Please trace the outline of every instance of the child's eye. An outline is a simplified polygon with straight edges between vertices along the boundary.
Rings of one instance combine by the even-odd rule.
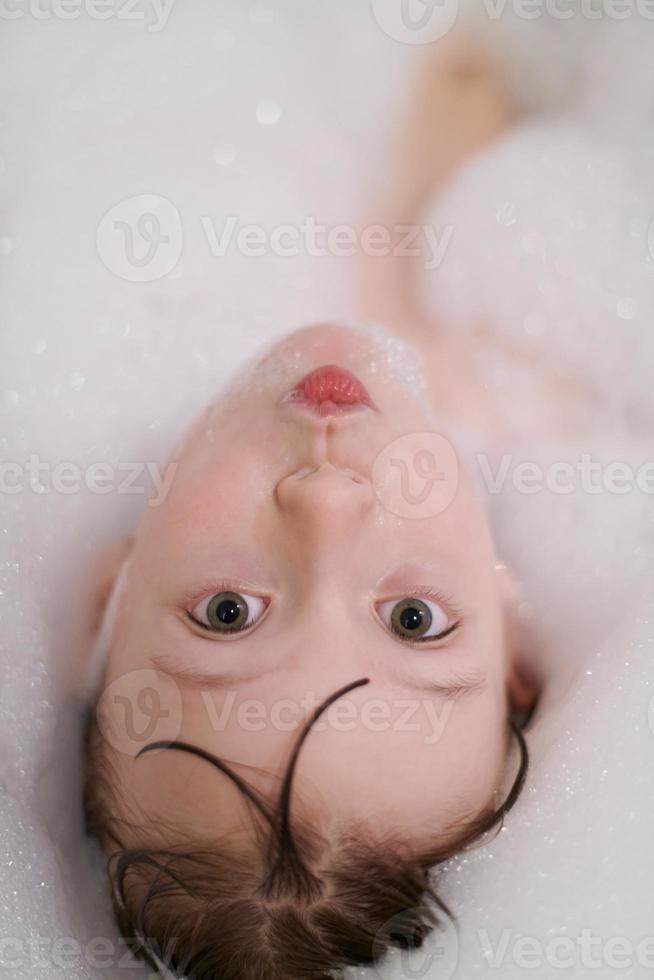
[[[383,623],[393,632],[405,640],[418,641],[441,639],[453,632],[459,626],[458,622],[452,622],[449,615],[437,601],[424,597],[411,596],[400,600],[394,600],[382,603],[377,608]]]
[[[190,612],[191,618],[199,625],[208,630],[218,633],[236,633],[244,631],[254,625],[261,617],[265,611],[268,604],[266,600],[256,596],[229,591],[224,591],[207,597],[200,601]]]

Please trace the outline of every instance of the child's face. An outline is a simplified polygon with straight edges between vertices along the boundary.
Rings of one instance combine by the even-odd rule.
[[[506,767],[507,665],[502,574],[498,574],[490,533],[465,473],[458,473],[458,488],[447,459],[439,479],[450,506],[416,502],[429,474],[430,434],[439,424],[397,379],[397,371],[367,337],[339,327],[318,327],[298,332],[276,348],[204,416],[180,451],[178,469],[165,503],[148,510],[135,539],[124,598],[110,655],[100,710],[101,727],[113,747],[121,793],[135,822],[170,821],[197,837],[214,837],[244,826],[244,803],[232,783],[195,757],[171,750],[135,756],[150,741],[177,739],[211,751],[271,799],[303,721],[317,704],[348,683],[367,677],[370,682],[338,701],[307,740],[298,768],[294,808],[326,835],[357,818],[427,839],[493,801]],[[328,362],[350,369],[366,386],[376,406],[337,418],[321,417],[280,401],[307,372]],[[402,459],[412,482],[404,497],[388,500],[379,480],[397,481]],[[422,433],[415,443],[395,441],[409,433]]]

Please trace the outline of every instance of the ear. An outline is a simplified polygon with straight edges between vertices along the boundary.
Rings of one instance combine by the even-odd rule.
[[[541,682],[526,660],[518,657],[513,659],[507,681],[511,711],[519,719],[525,719],[529,717],[535,708],[540,696],[542,686]]]
[[[100,553],[91,567],[91,594],[92,608],[91,612],[94,630],[99,627],[106,604],[111,594],[115,582],[119,572],[130,553],[133,546],[133,537],[125,537]]]
[[[542,684],[522,645],[517,624],[518,589],[514,578],[504,563],[496,563],[496,571],[500,577],[500,586],[504,610],[507,665],[507,685],[511,711],[519,717],[530,716],[540,696]]]

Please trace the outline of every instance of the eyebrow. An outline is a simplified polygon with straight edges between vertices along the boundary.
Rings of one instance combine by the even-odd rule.
[[[481,669],[464,674],[458,674],[449,681],[442,684],[440,683],[429,684],[427,689],[435,693],[443,694],[450,698],[481,691],[486,688],[488,678],[485,670]]]
[[[156,655],[149,658],[154,668],[175,679],[193,686],[202,686],[213,687],[222,686],[226,687],[241,683],[246,683],[261,675],[243,674],[239,675],[230,673],[229,675],[219,672],[209,672],[195,671],[185,667],[179,668],[173,667],[165,657]]]
[[[169,676],[192,687],[208,688],[225,687],[230,689],[240,683],[247,683],[255,678],[251,675],[226,675],[222,673],[207,673],[186,668],[174,669],[164,657],[154,656],[151,661],[155,668]],[[486,687],[488,679],[486,671],[482,669],[476,669],[468,672],[455,674],[448,681],[430,683],[426,686],[427,690],[435,694],[442,695],[449,699],[480,691]]]

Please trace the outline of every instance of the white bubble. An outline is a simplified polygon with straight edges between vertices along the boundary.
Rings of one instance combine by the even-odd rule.
[[[0,237],[0,255],[5,256],[9,255],[14,249],[14,244],[13,240],[8,237]]]
[[[222,141],[214,146],[212,154],[214,161],[221,166],[227,166],[233,163],[236,157],[236,150],[233,144],[228,141]]]
[[[649,224],[648,229],[648,233],[647,237],[648,241],[648,249],[650,257],[654,258],[654,219]]]
[[[516,209],[514,204],[510,202],[506,202],[496,209],[496,219],[499,224],[505,227],[509,227],[515,224],[517,219]]]
[[[84,375],[80,372],[74,372],[70,377],[70,386],[75,390],[80,390],[86,384],[86,379]]]
[[[654,693],[650,698],[648,704],[648,724],[651,732],[654,734]]]
[[[273,100],[266,100],[259,103],[257,107],[256,114],[258,122],[263,125],[270,126],[276,125],[280,120],[282,113],[279,103]]]
[[[9,389],[4,392],[4,401],[7,406],[13,406],[17,404],[19,400],[19,393],[14,389]]]
[[[621,298],[617,303],[616,307],[618,315],[621,319],[630,320],[634,318],[638,311],[638,306],[634,299],[630,298]]]

